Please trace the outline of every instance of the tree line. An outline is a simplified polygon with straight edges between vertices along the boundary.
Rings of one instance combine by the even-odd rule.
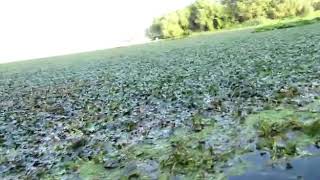
[[[254,22],[258,24],[265,19],[280,19],[299,16],[305,16],[316,10],[320,10],[320,0],[219,0],[198,0],[187,7],[167,14],[161,17],[155,18],[152,24],[147,30],[147,34],[151,39],[162,38],[160,39],[179,37],[188,35],[193,32],[212,31],[222,29],[229,28],[237,24]]]

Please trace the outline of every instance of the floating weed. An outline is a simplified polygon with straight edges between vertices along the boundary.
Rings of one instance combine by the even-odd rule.
[[[118,174],[115,178],[111,175],[101,179],[119,179],[121,173],[118,168],[126,167],[130,161],[144,162],[153,159],[158,162],[168,162],[161,173],[168,173],[174,177],[181,177],[177,174],[170,174],[175,159],[182,161],[180,157],[190,157],[185,168],[177,162],[173,171],[184,171],[189,168],[199,172],[199,179],[210,179],[204,176],[210,169],[212,157],[214,167],[226,165],[222,162],[236,152],[233,151],[243,147],[253,150],[257,135],[255,127],[260,134],[260,139],[281,136],[287,144],[287,140],[282,136],[291,131],[305,133],[301,130],[293,130],[295,125],[282,125],[285,121],[295,118],[304,123],[310,120],[319,119],[319,105],[312,106],[312,112],[297,112],[293,109],[271,110],[252,115],[271,102],[286,103],[286,100],[297,104],[296,99],[308,102],[315,96],[319,97],[319,50],[318,41],[320,33],[318,24],[291,29],[282,33],[260,33],[252,34],[250,30],[228,32],[215,35],[204,35],[176,41],[165,41],[122,48],[50,58],[39,61],[29,61],[0,65],[0,143],[1,179],[38,179],[37,174],[43,172],[58,178],[50,179],[63,179],[61,172],[49,170],[60,167],[64,157],[81,158],[89,158],[94,162],[79,164],[78,170],[85,171],[88,166],[95,167],[105,160],[103,152],[110,160],[106,166],[108,174]],[[110,157],[109,151],[99,142],[109,142],[116,150],[116,157]],[[309,138],[315,143],[316,134],[312,128],[305,128]],[[182,141],[182,147],[172,147],[174,141]],[[266,144],[262,148],[272,149],[273,140]],[[189,119],[191,112],[199,112],[193,120]],[[262,129],[257,126],[259,120],[264,120]],[[158,135],[169,128],[171,133]],[[239,126],[238,118],[245,121]],[[281,121],[269,125],[268,121]],[[67,168],[65,174],[74,172]],[[217,121],[210,119],[212,114]],[[282,146],[278,140],[276,146]],[[197,161],[202,162],[204,166],[199,165]],[[289,132],[284,127],[291,127]],[[224,156],[224,151],[231,152]],[[86,137],[85,142],[80,137]],[[214,176],[221,173],[217,171]],[[276,99],[277,94],[280,100]]]
[[[297,155],[297,144],[288,142],[290,143],[285,142],[281,139],[273,138],[272,141],[273,142],[271,147],[268,147],[271,152],[271,156],[273,160],[279,159],[284,157],[293,156]]]
[[[85,162],[80,165],[79,170],[79,174],[82,178],[87,180],[94,179],[102,179],[106,174],[106,172],[103,166],[98,164],[93,163],[95,162],[88,161],[90,162]]]
[[[292,109],[284,109],[286,108],[277,111],[273,110],[268,110],[249,116],[247,120],[247,125],[255,128],[260,136],[258,141],[256,144],[256,148],[259,150],[266,150],[270,152],[273,160],[279,159],[285,157],[290,157],[298,155],[299,153],[298,149],[301,149],[315,142],[315,137],[319,135],[320,121],[316,118],[320,115],[316,113],[295,111]],[[294,134],[294,138],[287,135],[289,134]]]
[[[285,87],[281,88],[277,93],[276,91],[275,99],[280,101],[284,99],[291,99],[299,95],[300,95],[300,93],[297,87],[293,86],[288,86],[290,87]]]
[[[202,171],[204,174],[209,173],[214,173],[215,169],[215,164],[227,161],[229,159],[233,156],[235,152],[226,152],[217,154],[214,150],[212,146],[206,144],[207,139],[214,135],[215,131],[215,128],[211,126],[205,127],[202,131],[198,132],[191,133],[185,136],[179,136],[177,133],[171,140],[171,150],[165,158],[161,160],[161,165],[163,169],[168,169],[172,173],[178,173],[198,175],[200,176]]]
[[[123,153],[125,153],[127,158],[132,160],[137,159],[143,160],[148,159],[160,159],[164,156],[163,155],[169,152],[171,148],[171,145],[169,141],[164,140],[160,140],[155,144],[138,144],[130,147],[123,151]]]
[[[305,125],[303,129],[304,132],[308,135],[312,137],[319,136],[320,136],[320,119],[318,119],[314,121]]]
[[[192,129],[197,132],[198,132],[204,129],[206,125],[207,126],[214,126],[214,120],[209,118],[206,118],[199,114],[194,114],[191,118],[192,125]]]
[[[287,120],[283,121],[272,121],[264,119],[264,120],[259,121],[256,127],[257,127],[259,135],[262,137],[267,137],[265,138],[272,137],[273,137],[282,133],[284,133],[291,130],[298,130],[303,128],[303,123],[295,118],[293,117]]]
[[[66,163],[66,169],[68,169],[78,174],[80,178],[86,180],[105,179],[116,179],[121,176],[121,169],[118,168],[114,169],[107,169],[102,165],[104,164],[93,162],[95,161],[91,161],[81,160],[81,159],[74,162],[72,162]]]

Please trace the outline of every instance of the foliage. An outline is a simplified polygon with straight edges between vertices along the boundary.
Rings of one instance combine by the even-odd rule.
[[[185,34],[183,27],[187,26],[185,19],[180,19],[183,14],[175,12],[173,12],[169,14],[168,15],[158,19],[156,19],[153,25],[150,30],[151,35],[155,36],[153,37],[155,38],[157,37],[162,38],[177,37],[181,36]]]
[[[315,10],[319,10],[320,0],[235,0],[224,0],[221,2],[213,0],[198,0],[186,8],[168,14],[159,18],[156,18],[146,34],[152,39],[159,38],[170,38],[179,37],[190,34],[191,32],[208,31],[213,31],[219,29],[229,28],[238,24],[255,25],[263,22],[262,19],[279,19],[302,16],[307,16]]]
[[[215,1],[205,0],[199,0],[190,6],[191,12],[191,17],[189,18],[191,26],[190,29],[193,31],[212,31],[216,29],[220,29],[224,27],[224,23],[227,19],[228,18],[226,14],[224,12],[223,6],[214,2]]]
[[[270,0],[238,0],[236,4],[236,8],[235,11],[236,15],[236,19],[240,22],[249,21],[247,20],[255,19],[261,17],[266,17],[270,2]]]
[[[268,11],[268,16],[273,19],[283,18],[288,17],[300,16],[304,16],[310,14],[313,10],[313,8],[311,4],[311,1],[297,0],[273,0],[271,3],[270,9]]]
[[[315,8],[313,9],[317,11],[320,10],[320,0],[313,0],[311,4],[312,4],[312,7]]]

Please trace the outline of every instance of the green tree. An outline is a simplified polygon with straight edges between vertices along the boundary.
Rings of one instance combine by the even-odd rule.
[[[268,13],[268,17],[272,19],[276,19],[290,17],[300,16],[304,16],[312,12],[313,10],[313,8],[311,4],[311,0],[272,0],[270,4],[270,7]]]
[[[224,8],[222,4],[219,4],[212,0],[197,0],[191,7],[191,14],[190,18],[191,24],[191,29],[195,31],[211,31],[215,29],[221,29],[224,25],[224,21],[226,21],[228,16],[225,14]]]
[[[312,12],[314,9],[319,10],[320,8],[320,0],[219,0],[196,0],[192,5],[174,12],[169,13],[166,15],[155,19],[150,27],[147,31],[147,35],[152,38],[170,38],[182,36],[189,34],[190,32],[211,31],[228,27],[238,23],[251,22],[255,22],[259,23],[268,18],[271,19],[278,19],[299,16],[305,16]]]
[[[156,18],[153,22],[152,26],[148,29],[147,34],[150,38],[154,39],[159,38],[164,38],[162,39],[169,38],[183,36],[188,27],[188,23],[185,22],[185,18],[180,20],[181,13],[180,16],[178,12],[173,12],[171,13],[170,13],[165,16],[158,18]],[[182,27],[181,25],[182,23]]]
[[[312,0],[311,4],[312,4],[313,9],[317,11],[320,10],[320,0]]]

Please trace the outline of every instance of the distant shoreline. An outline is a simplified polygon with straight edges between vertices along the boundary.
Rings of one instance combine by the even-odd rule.
[[[107,47],[85,49],[79,50],[69,51],[58,53],[60,52],[50,54],[45,56],[33,56],[22,59],[1,60],[0,61],[0,65],[3,64],[18,62],[32,60],[42,59],[46,58],[53,57],[61,56],[74,54],[83,53],[95,51],[110,49],[116,48],[125,47],[133,45],[143,44],[147,43],[152,42],[150,39],[146,38],[143,39],[131,41],[123,41],[117,44]]]

